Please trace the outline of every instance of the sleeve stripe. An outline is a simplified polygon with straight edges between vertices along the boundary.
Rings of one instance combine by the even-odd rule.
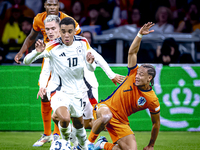
[[[91,48],[87,40],[86,39],[82,39],[80,40],[86,42],[86,44],[87,50],[91,49]]]
[[[60,44],[58,43],[54,43],[46,47],[46,49],[48,52],[52,50],[52,49],[58,45]]]

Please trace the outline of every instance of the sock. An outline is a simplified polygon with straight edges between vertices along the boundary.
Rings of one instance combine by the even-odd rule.
[[[48,136],[51,135],[51,116],[52,108],[50,106],[50,102],[42,102],[41,100],[41,111],[43,122],[44,130],[44,134]]]
[[[100,147],[102,149],[104,149],[104,146],[106,142],[101,142]]]
[[[71,123],[71,128],[72,130],[70,138],[70,140],[76,148],[77,145],[78,147],[78,138],[76,136],[76,128],[74,128],[74,127]]]
[[[86,142],[87,138],[86,131],[84,127],[83,127],[79,129],[76,129],[76,137],[78,138],[78,142],[82,147],[86,147],[87,146]]]
[[[99,134],[94,134],[92,130],[91,130],[90,134],[88,138],[88,140],[92,143],[94,143]]]
[[[60,126],[60,121],[59,121],[58,125],[60,132],[60,136],[61,134],[62,139],[64,139],[68,141],[69,139],[69,137],[71,133],[71,127],[69,124],[67,128],[64,128]]]
[[[103,149],[108,150],[112,150],[112,148],[116,145],[111,143],[105,142],[103,142],[101,143],[105,143]],[[101,147],[101,146],[100,145],[100,147]]]
[[[60,135],[60,131],[57,125],[54,123],[54,128],[53,135],[56,134]]]

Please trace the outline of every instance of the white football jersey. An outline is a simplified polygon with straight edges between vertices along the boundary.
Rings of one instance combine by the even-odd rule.
[[[31,59],[31,62],[35,60],[43,57],[47,57],[50,59],[51,65],[51,66],[60,79],[61,83],[61,90],[65,92],[65,93],[74,94],[77,98],[81,98],[82,96],[83,84],[84,84],[83,80],[84,68],[85,64],[90,71],[94,71],[96,66],[94,62],[92,63],[94,64],[89,64],[86,59],[86,55],[88,51],[89,52],[91,48],[88,42],[84,37],[74,35],[74,39],[73,44],[69,46],[67,46],[62,42],[61,38],[59,38],[53,41],[50,41],[46,46],[45,50],[39,55],[35,58],[28,58],[28,57],[24,59],[25,64],[27,64]]]

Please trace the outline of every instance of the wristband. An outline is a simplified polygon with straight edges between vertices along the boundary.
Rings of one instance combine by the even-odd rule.
[[[138,32],[137,36],[140,38],[142,38],[143,35]]]

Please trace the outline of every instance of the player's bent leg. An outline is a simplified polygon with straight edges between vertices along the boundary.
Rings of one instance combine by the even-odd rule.
[[[51,117],[55,124],[58,126],[59,119],[57,115],[53,112],[52,116]]]
[[[61,127],[65,127],[64,128],[68,127],[68,126],[70,122],[70,114],[68,108],[64,106],[61,106],[57,108],[55,112],[56,116],[57,116],[60,123]]]
[[[99,103],[99,104],[96,105],[94,111],[94,118],[96,119],[93,124],[92,129],[88,138],[88,139],[90,143],[94,143],[100,132],[105,129],[106,126],[112,118],[112,114],[109,108],[104,104]]]
[[[135,136],[134,134],[129,134],[131,135],[128,135],[118,140],[117,143],[122,150],[137,150],[137,145],[136,141]]]
[[[87,138],[86,131],[84,127],[83,126],[83,118],[82,116],[80,117],[72,117],[72,121],[74,126],[76,130],[76,136],[78,139],[78,143],[79,143],[78,147],[81,149],[86,150],[88,150],[87,143],[86,144]]]
[[[93,125],[92,130],[94,134],[98,134],[103,130],[104,130],[106,126],[113,116],[109,108],[105,105],[104,106],[99,108],[96,112],[96,116],[97,120],[94,121]]]
[[[61,137],[66,140],[69,140],[69,136],[71,132],[71,126],[69,125],[70,121],[70,114],[67,108],[68,107],[62,106],[61,106],[57,108],[55,112],[56,117],[58,117],[59,123],[58,121],[58,126],[61,133]]]

